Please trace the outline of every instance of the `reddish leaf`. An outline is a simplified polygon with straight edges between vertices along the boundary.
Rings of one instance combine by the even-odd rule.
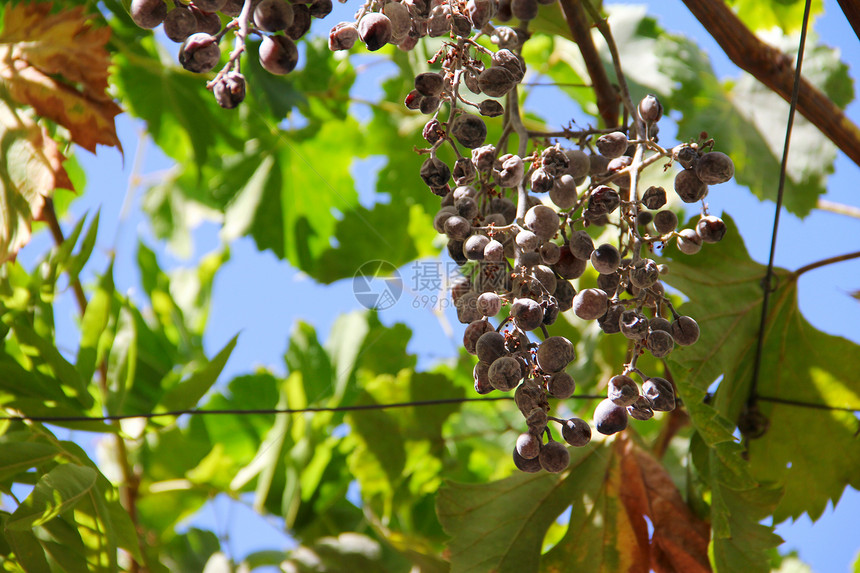
[[[682,498],[673,481],[660,462],[649,453],[622,435],[614,444],[621,467],[621,481],[624,485],[620,490],[620,498],[630,518],[638,540],[638,545],[650,552],[651,570],[659,573],[681,571],[688,573],[703,573],[711,571],[708,554],[710,531],[709,525],[694,515]],[[653,527],[650,543],[645,517],[651,520]]]
[[[0,139],[3,143],[3,152],[0,156],[0,263],[14,258],[20,248],[29,241],[32,220],[40,217],[46,197],[50,197],[55,188],[73,189],[72,185],[62,165],[65,158],[60,152],[58,144],[50,137],[46,131],[35,123],[28,113],[9,107],[0,99]]]
[[[109,27],[93,27],[82,7],[51,14],[51,3],[22,3],[6,8],[3,32],[0,36],[0,77],[5,82],[12,97],[20,103],[31,105],[38,115],[52,120],[68,129],[74,142],[94,153],[97,144],[120,147],[113,118],[122,111],[107,94],[109,57],[105,47],[111,33]]]

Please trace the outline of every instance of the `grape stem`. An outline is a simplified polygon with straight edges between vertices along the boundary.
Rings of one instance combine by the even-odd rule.
[[[242,9],[237,19],[225,28],[224,32],[231,26],[239,26],[235,33],[234,47],[230,54],[228,61],[225,65],[218,73],[213,80],[207,82],[206,88],[212,90],[216,84],[221,81],[225,74],[234,69],[238,72],[240,68],[241,55],[245,52],[245,42],[248,34],[251,15],[253,4],[253,0],[244,0]]]

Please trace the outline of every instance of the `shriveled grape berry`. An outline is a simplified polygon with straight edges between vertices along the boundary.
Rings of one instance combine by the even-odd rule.
[[[359,36],[369,51],[375,51],[380,49],[392,39],[392,24],[388,17],[379,13],[368,13],[363,16],[359,22],[357,28]]]
[[[468,114],[460,114],[453,122],[451,129],[451,135],[455,137],[459,143],[465,147],[472,149],[479,147],[484,143],[487,133],[487,129],[485,123],[479,117]]]
[[[359,33],[354,24],[343,22],[334,26],[331,30],[329,34],[328,46],[331,51],[350,50],[359,38]],[[416,92],[415,95],[411,94],[407,95],[406,102],[406,106],[410,109],[417,109],[420,98],[414,96],[421,95]],[[411,106],[413,101],[414,107]]]
[[[330,14],[333,8],[332,0],[312,0],[309,5],[310,13],[314,18],[321,19]]]
[[[734,176],[734,166],[730,157],[724,153],[713,151],[700,156],[696,163],[695,168],[695,172],[699,179],[708,185],[724,183],[728,181]]]
[[[643,385],[643,395],[647,397],[651,402],[651,406],[654,411],[672,411],[675,407],[675,396],[673,388],[671,384],[668,380],[657,377],[651,377]]]
[[[425,184],[432,188],[445,186],[451,177],[451,172],[449,167],[441,160],[435,157],[429,157],[422,165],[419,173]]]
[[[556,263],[560,257],[560,248],[557,244],[547,240],[546,242],[542,243],[539,249],[539,253],[543,262],[548,265]]]
[[[580,230],[572,233],[570,238],[569,247],[570,251],[576,258],[584,260],[589,260],[594,250],[593,240],[586,231]]]
[[[624,430],[628,424],[628,416],[626,408],[616,405],[610,399],[605,399],[600,402],[595,409],[594,414],[595,427],[597,431],[605,435],[611,435]]]
[[[490,292],[480,294],[477,303],[477,308],[483,315],[488,317],[495,316],[501,311],[502,301],[498,294]]]
[[[459,321],[464,324],[468,324],[474,321],[479,320],[484,316],[477,310],[477,294],[471,291],[459,299],[456,305],[457,316]]]
[[[163,29],[168,38],[175,42],[182,42],[189,36],[197,31],[197,21],[191,10],[184,6],[179,6],[167,13],[163,23]]]
[[[599,153],[606,158],[611,159],[622,156],[626,151],[629,144],[627,136],[623,132],[618,131],[600,136],[597,140],[595,145]]]
[[[253,12],[254,21],[257,27],[265,31],[274,33],[285,29],[293,23],[293,12],[291,4],[285,0],[260,0]]]
[[[592,288],[581,290],[576,296],[573,301],[573,312],[580,318],[584,320],[596,320],[606,313],[608,306],[608,300],[607,293],[601,289]]]
[[[293,14],[293,22],[288,26],[284,30],[285,35],[294,41],[297,41],[305,35],[309,31],[311,24],[311,15],[310,10],[306,4],[292,4]]]
[[[537,302],[531,299],[525,298],[520,298],[515,300],[511,307],[511,315],[517,327],[524,331],[531,331],[538,327],[542,324],[543,316],[543,310]]]
[[[682,253],[690,255],[698,253],[701,249],[702,243],[701,237],[692,229],[683,229],[678,234],[676,240],[678,248]]]
[[[514,358],[507,356],[503,356],[493,361],[489,369],[488,376],[493,387],[501,391],[506,392],[514,389],[522,378],[522,373],[519,362]]]
[[[634,403],[639,398],[639,390],[634,380],[628,376],[624,375],[616,375],[609,380],[607,394],[608,399],[612,401],[616,405],[625,407]]]
[[[479,360],[488,364],[492,364],[497,359],[506,355],[507,351],[505,347],[505,339],[503,335],[494,331],[486,333],[479,337],[476,343],[476,354]]]
[[[625,307],[622,305],[614,305],[609,307],[609,308],[604,316],[598,319],[598,324],[605,334],[610,334],[621,332],[620,322],[621,316],[625,311]]]
[[[516,155],[506,154],[499,158],[500,166],[498,178],[500,186],[508,188],[515,187],[522,181],[524,174],[524,164],[522,158]]]
[[[541,471],[542,466],[538,458],[528,459],[523,458],[514,447],[513,456],[513,460],[516,467],[520,470],[526,473],[536,473]]]
[[[514,75],[507,69],[503,67],[490,67],[481,72],[478,77],[478,84],[482,92],[491,97],[500,97],[505,95],[516,85],[517,81]]]
[[[621,333],[627,338],[633,340],[641,340],[646,338],[648,333],[648,321],[646,317],[639,312],[634,310],[627,310],[622,313],[619,319],[619,325]]]
[[[648,209],[655,210],[662,208],[667,203],[667,197],[665,189],[663,187],[651,186],[645,192],[642,197],[642,202]]]
[[[263,68],[273,74],[280,75],[285,75],[292,71],[296,66],[298,62],[298,51],[294,42],[285,36],[275,35],[277,36],[265,36],[260,46],[259,55],[260,62]]]
[[[700,334],[700,330],[696,321],[691,317],[682,315],[673,321],[670,332],[675,343],[682,346],[689,346],[695,343],[698,339]]]
[[[664,211],[659,211],[654,215],[653,224],[658,233],[662,235],[670,233],[675,230],[678,224],[678,219],[676,214],[670,210],[662,210]]]
[[[639,398],[631,405],[626,408],[629,416],[637,420],[644,421],[650,419],[655,415],[650,401],[646,396],[639,396]]]
[[[136,25],[142,28],[149,29],[155,28],[163,22],[168,14],[167,10],[167,6],[163,0],[132,0],[130,7],[130,14]]]
[[[676,159],[680,165],[686,169],[692,168],[698,160],[698,152],[689,145],[683,145],[678,151],[675,156]]]
[[[563,246],[560,253],[559,261],[552,266],[555,272],[565,279],[576,279],[583,275],[586,269],[587,261],[576,258],[570,251],[570,247],[566,248]]]
[[[527,211],[524,218],[524,223],[526,227],[537,235],[541,240],[549,240],[555,235],[559,227],[559,216],[553,209],[544,205],[536,205]]]
[[[415,88],[419,93],[425,96],[437,96],[441,94],[444,88],[444,79],[442,75],[436,72],[425,72],[417,75],[414,82]]]
[[[592,436],[592,432],[591,428],[587,422],[580,418],[571,418],[566,420],[562,425],[562,438],[570,445],[576,447],[582,447],[586,445],[590,442]]]
[[[542,444],[540,438],[531,433],[527,432],[519,435],[516,442],[516,452],[523,458],[529,460],[537,458],[540,452]]]
[[[648,349],[654,357],[659,358],[667,356],[674,349],[674,341],[670,333],[662,330],[652,330],[648,335],[646,341],[646,345]]]
[[[572,207],[576,204],[578,197],[574,178],[568,174],[562,174],[554,178],[553,185],[549,192],[550,199],[555,205],[561,209],[568,209]]]
[[[554,179],[542,167],[534,170],[530,178],[530,184],[531,188],[534,193],[543,193],[548,192],[554,187]]]
[[[630,280],[633,285],[639,288],[647,288],[654,284],[659,279],[659,270],[656,262],[651,259],[638,259],[630,271]]]
[[[696,174],[693,169],[679,171],[674,180],[674,188],[679,197],[686,203],[694,203],[704,198],[708,192],[708,187]]]
[[[464,331],[463,342],[465,350],[470,354],[475,355],[476,353],[476,344],[478,339],[484,334],[488,332],[495,331],[493,327],[487,320],[477,320],[469,324]]]
[[[647,123],[655,123],[661,119],[663,111],[662,105],[659,101],[656,96],[652,94],[648,94],[638,103],[638,111],[641,119]]]
[[[557,372],[551,376],[547,382],[547,390],[550,395],[556,398],[563,399],[571,397],[575,390],[575,381],[572,376],[565,372]]]
[[[566,447],[560,442],[552,441],[542,447],[538,457],[541,467],[547,471],[553,473],[559,473],[568,467],[570,461],[570,457]]]
[[[535,408],[549,409],[549,405],[544,392],[533,380],[527,380],[520,384],[517,388],[514,395],[514,400],[521,413],[526,416]]]
[[[479,361],[473,369],[474,390],[480,395],[488,394],[494,390],[493,386],[490,384],[488,375],[489,369],[489,365]]]
[[[213,69],[219,61],[221,52],[216,38],[210,34],[202,33],[195,33],[187,38],[180,49],[178,58],[181,65],[187,70],[196,73],[202,73],[207,72]]]
[[[213,87],[213,93],[218,104],[223,108],[228,109],[232,109],[236,107],[245,99],[246,91],[246,82],[244,77],[241,73],[234,71],[230,71],[217,81]]]
[[[553,373],[562,371],[575,357],[575,352],[572,343],[566,338],[562,336],[553,336],[545,339],[538,348],[537,353],[537,359],[538,365],[545,373]]]
[[[604,243],[597,247],[591,254],[590,259],[593,267],[600,273],[607,274],[615,272],[619,266],[621,261],[620,255],[616,247],[609,243]]]
[[[701,217],[696,226],[696,232],[701,238],[703,242],[710,243],[717,243],[723,238],[727,230],[726,226],[722,219],[711,215]]]
[[[497,117],[504,114],[504,109],[501,103],[495,100],[487,99],[479,103],[479,112],[482,116],[489,117]]]
[[[546,428],[548,420],[548,417],[545,409],[541,407],[535,407],[526,416],[526,423],[529,428],[529,431],[538,435],[544,432]]]

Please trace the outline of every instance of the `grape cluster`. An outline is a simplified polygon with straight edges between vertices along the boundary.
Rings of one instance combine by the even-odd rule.
[[[695,319],[676,313],[659,278],[669,270],[648,255],[673,241],[687,255],[723,237],[726,225],[702,204],[702,216],[694,228],[678,230],[678,216],[667,207],[667,192],[661,186],[640,190],[640,172],[663,159],[664,170],[679,164],[673,190],[684,203],[698,203],[706,197],[709,186],[730,180],[734,170],[730,157],[713,150],[714,142],[703,133],[698,139],[666,150],[657,143],[658,123],[663,111],[658,98],[648,95],[630,113],[631,125],[605,130],[565,131],[572,144],[551,143],[547,137],[529,136],[520,117],[516,89],[527,73],[520,51],[528,37],[526,23],[538,13],[537,0],[403,0],[367,3],[356,15],[355,22],[341,22],[330,31],[330,49],[349,49],[360,39],[370,51],[389,43],[409,51],[421,37],[450,36],[429,62],[440,67],[417,75],[404,103],[407,108],[430,116],[422,131],[428,146],[419,176],[441,202],[432,224],[437,232],[446,236],[448,253],[464,270],[464,278],[453,285],[452,296],[459,321],[466,324],[463,341],[466,351],[478,357],[473,373],[475,390],[480,394],[511,391],[528,429],[518,437],[513,455],[516,466],[526,472],[565,470],[570,460],[567,445],[580,447],[591,441],[591,425],[580,418],[560,419],[549,415],[549,398],[571,398],[577,385],[565,368],[577,357],[571,341],[546,331],[562,312],[571,311],[582,320],[595,321],[604,333],[628,339],[628,360],[606,384],[607,396],[594,410],[594,428],[606,436],[626,429],[629,417],[644,420],[675,407],[674,385],[665,378],[646,375],[637,366],[638,357],[647,352],[660,359],[677,347],[695,343],[700,333]],[[598,273],[597,287],[577,290],[570,281],[581,277],[589,265]],[[486,119],[503,116],[503,135],[498,143],[488,143]],[[617,240],[594,243],[601,227],[618,228]],[[492,24],[515,16],[524,23],[519,29]],[[443,147],[451,149],[456,158],[451,165],[438,156]],[[554,440],[548,424],[560,423],[563,442]],[[479,35],[489,36],[496,48],[491,50],[475,41]],[[518,135],[520,149],[509,153],[510,134]]]
[[[177,0],[131,0],[130,15],[139,27],[150,29],[163,25],[163,31],[170,40],[181,44],[178,61],[186,70],[196,73],[207,73],[213,71],[221,61],[221,41],[229,30],[235,30],[235,45],[226,64],[207,85],[220,106],[229,109],[235,108],[244,100],[246,92],[246,80],[240,69],[240,61],[248,34],[255,34],[263,38],[259,48],[259,61],[262,67],[272,74],[283,75],[295,69],[299,58],[296,43],[310,28],[312,18],[323,18],[333,10],[332,0],[289,1],[285,0],[198,0],[188,3]]]

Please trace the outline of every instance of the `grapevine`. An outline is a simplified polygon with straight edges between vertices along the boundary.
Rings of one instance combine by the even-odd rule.
[[[568,445],[582,448],[592,439],[591,425],[578,417],[563,419],[550,415],[550,400],[573,397],[577,383],[565,369],[577,358],[574,346],[566,337],[549,335],[548,329],[563,311],[596,323],[605,335],[619,335],[627,340],[626,360],[606,383],[607,397],[594,408],[593,424],[597,432],[608,436],[626,429],[629,417],[644,421],[676,407],[676,392],[671,380],[641,371],[637,359],[646,352],[659,359],[698,340],[700,330],[694,318],[677,313],[660,278],[671,270],[649,256],[672,242],[687,256],[723,239],[725,222],[709,213],[705,200],[711,187],[731,180],[734,164],[705,133],[667,149],[659,144],[658,136],[663,107],[654,94],[632,104],[615,54],[625,124],[601,129],[574,129],[575,123],[551,137],[525,129],[518,92],[527,72],[521,49],[529,37],[528,24],[538,13],[538,0],[370,0],[359,8],[353,21],[333,25],[328,40],[330,50],[350,50],[359,40],[371,52],[390,44],[409,52],[425,37],[442,38],[441,47],[427,63],[435,68],[415,75],[413,90],[403,96],[405,108],[430,117],[421,131],[428,147],[415,150],[425,158],[418,175],[440,202],[432,227],[447,238],[447,253],[463,270],[463,278],[452,286],[451,293],[459,321],[466,325],[462,346],[479,360],[472,371],[476,393],[512,392],[527,429],[517,439],[512,458],[519,470],[561,472],[569,465]],[[178,1],[169,13],[161,0],[134,0],[131,14],[139,25],[151,28],[163,22],[169,38],[183,43],[178,60],[192,72],[211,72],[220,60],[219,41],[232,29],[237,43],[227,63],[208,85],[222,107],[233,108],[244,99],[245,85],[239,62],[249,33],[261,35],[260,64],[271,73],[286,74],[294,69],[298,58],[295,41],[307,31],[311,17],[323,17],[331,11],[331,0],[291,4],[283,0],[248,0],[243,4],[214,0],[187,6]],[[681,229],[664,187],[642,185],[642,171],[659,168],[676,171],[672,190],[684,204],[701,204],[701,215],[695,226]],[[589,265],[598,273],[597,288],[577,288],[570,282],[582,277]],[[207,18],[217,11],[234,18],[223,27],[206,24]],[[501,138],[489,144],[487,121],[501,121]],[[453,165],[439,158],[443,148],[454,153]],[[559,424],[562,443],[554,439],[549,422]],[[518,27],[502,25],[515,17],[521,22]]]

